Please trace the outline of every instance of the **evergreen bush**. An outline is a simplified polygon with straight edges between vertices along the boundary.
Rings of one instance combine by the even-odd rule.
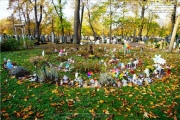
[[[16,38],[9,38],[7,39],[2,42],[1,43],[1,51],[9,51],[18,50],[19,48],[20,45],[21,47],[21,43],[18,41],[14,39]]]

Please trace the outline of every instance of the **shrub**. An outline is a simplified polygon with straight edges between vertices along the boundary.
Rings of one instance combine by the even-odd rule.
[[[35,43],[35,41],[33,41],[27,38],[26,37],[24,41],[22,40],[20,40],[24,43],[22,44],[23,46],[25,41],[25,45],[27,46],[24,46],[28,49],[29,48],[33,48],[33,47]]]
[[[94,64],[94,62],[92,62],[89,60],[85,62],[80,62],[76,64],[74,64],[74,66],[77,70],[81,72],[86,73],[89,71],[95,72],[96,73],[101,71],[101,66],[98,64]]]
[[[114,81],[111,76],[110,77],[108,73],[101,73],[100,76],[99,81],[101,85],[106,86],[106,85],[111,86],[114,82]]]
[[[46,82],[53,83],[57,82],[60,78],[59,74],[56,68],[52,66],[43,65],[42,68],[37,71],[37,75],[39,79],[38,78],[39,82]]]
[[[41,67],[43,63],[46,63],[46,58],[45,60],[43,56],[36,56],[29,59],[29,60],[32,64],[33,62],[33,65],[37,67]]]
[[[16,38],[10,38],[6,40],[4,40],[1,44],[1,51],[9,51],[18,50],[21,45],[21,43],[17,40],[14,39]]]

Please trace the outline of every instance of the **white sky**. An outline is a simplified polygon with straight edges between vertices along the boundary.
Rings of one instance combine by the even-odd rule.
[[[0,0],[0,19],[5,18],[6,18],[11,15],[11,11],[9,10],[7,10],[8,4],[9,4],[9,0]]]

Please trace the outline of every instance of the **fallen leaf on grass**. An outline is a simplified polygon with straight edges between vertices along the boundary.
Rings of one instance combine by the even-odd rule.
[[[18,84],[20,85],[24,83],[25,82],[27,81],[23,80],[18,80],[17,83]]]
[[[14,111],[14,115],[15,114],[17,118],[21,117],[21,116],[20,112],[18,112]]]
[[[93,118],[94,116],[95,118],[96,114],[94,110],[95,109],[92,109],[88,111],[92,114]]]
[[[8,113],[4,113],[3,116],[5,117],[9,117],[9,114]]]
[[[29,111],[28,114],[28,115],[32,115],[34,112],[33,111]]]
[[[145,111],[143,117],[145,118],[149,118],[147,111],[146,113]]]
[[[40,118],[44,116],[44,114],[37,112],[36,115],[37,118]]]
[[[65,100],[68,102],[68,106],[71,107],[75,106],[74,105],[74,101],[75,102],[73,99],[72,99]]]
[[[109,111],[107,110],[103,110],[103,113],[107,114],[108,115],[109,115]]]
[[[5,113],[6,111],[5,107],[4,109],[1,110],[2,113]]]
[[[100,100],[99,103],[104,103],[104,100]]]
[[[29,98],[29,96],[25,96],[24,101],[27,101]]]
[[[178,120],[176,115],[175,114],[173,118],[175,119],[173,120]]]
[[[130,94],[129,97],[132,97],[134,95]]]
[[[131,111],[131,109],[129,108],[125,108],[129,111]]]
[[[32,108],[31,104],[30,106],[29,106],[23,110],[21,111],[26,112],[27,112],[31,110]]]
[[[23,115],[23,118],[21,119],[26,119],[30,117],[28,114]]]
[[[56,93],[54,94],[58,93],[58,90],[56,89],[51,91],[53,92],[51,93]]]

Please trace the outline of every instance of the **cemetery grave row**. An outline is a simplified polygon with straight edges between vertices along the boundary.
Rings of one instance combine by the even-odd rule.
[[[37,69],[39,69],[32,74],[28,74],[28,70],[22,67],[12,63],[10,60],[4,59],[4,67],[10,71],[10,74],[15,76],[19,79],[25,79],[34,82],[34,81],[39,82],[45,82],[50,81],[59,85],[65,85],[79,87],[93,87],[112,86],[116,87],[129,86],[134,86],[138,85],[139,86],[151,84],[155,80],[161,79],[165,76],[170,76],[171,72],[171,68],[166,64],[166,60],[160,57],[162,55],[155,55],[155,57],[150,59],[151,64],[147,65],[145,64],[143,59],[138,58],[138,55],[133,55],[133,57],[130,49],[134,50],[132,49],[128,43],[120,47],[109,48],[103,47],[105,48],[99,47],[98,50],[100,51],[95,51],[91,44],[89,51],[86,47],[84,50],[79,47],[75,47],[60,49],[54,49],[53,54],[59,59],[59,63],[55,65],[54,63],[47,62],[47,61],[42,64]],[[42,56],[33,57],[31,61],[36,69],[37,66],[38,62],[42,60],[45,61],[46,57],[46,51],[42,51]],[[71,51],[75,53],[76,59],[70,55]],[[102,55],[99,57],[95,54],[99,52]],[[126,61],[119,59],[123,56]],[[79,64],[79,60],[83,60],[82,64]]]

